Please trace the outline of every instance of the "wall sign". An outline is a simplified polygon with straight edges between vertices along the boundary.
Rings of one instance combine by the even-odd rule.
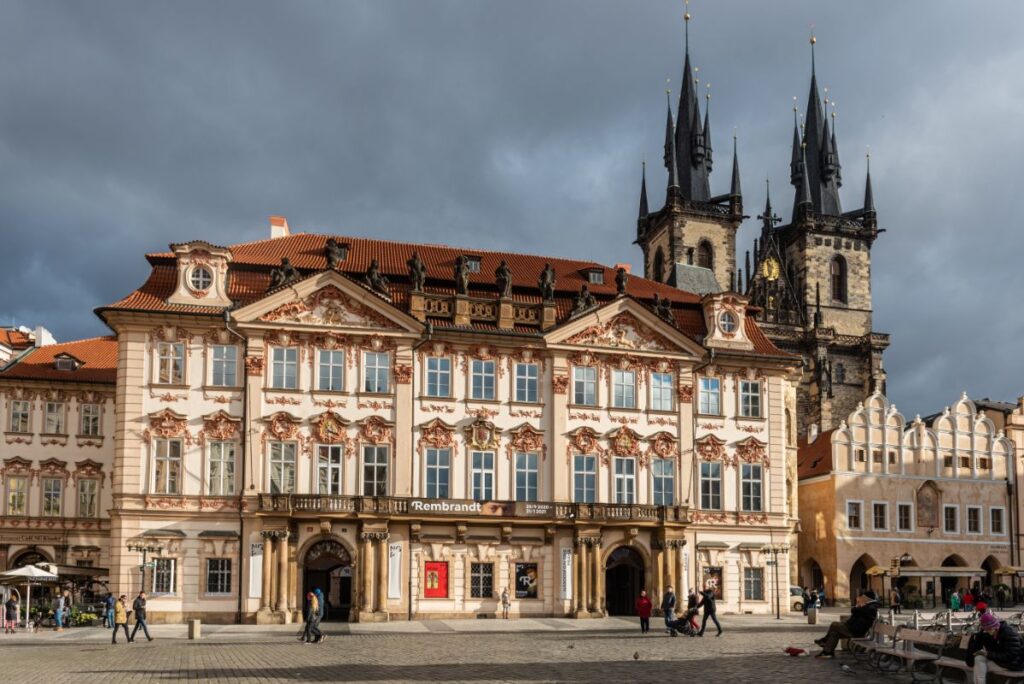
[[[263,563],[264,544],[262,543],[250,543],[250,550],[249,575],[249,598],[260,598],[262,593]]]
[[[561,548],[561,598],[565,600],[572,600],[572,579],[573,575],[572,568],[572,548]]]
[[[424,598],[448,598],[448,562],[429,561],[424,563],[423,594]]]
[[[538,567],[537,563],[515,563],[515,597],[518,599],[538,599],[539,582]]]
[[[702,568],[702,587],[705,589],[713,589],[716,599],[722,599],[723,595],[723,568],[719,566],[706,566]]]
[[[389,564],[388,599],[401,599],[401,583],[402,543],[391,543],[389,546]]]

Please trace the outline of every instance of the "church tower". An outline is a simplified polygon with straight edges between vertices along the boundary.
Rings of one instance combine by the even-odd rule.
[[[713,162],[710,122],[710,93],[707,97],[702,120],[696,71],[691,64],[688,36],[690,13],[684,15],[686,26],[683,72],[676,113],[673,119],[671,94],[668,90],[667,113],[663,161],[668,175],[664,208],[649,212],[645,166],[642,182],[636,241],[643,251],[645,277],[700,294],[738,289],[736,257],[736,233],[744,217],[736,147],[734,138],[732,180],[728,194],[711,196],[710,179]]]
[[[863,208],[843,213],[839,193],[842,181],[833,111],[829,125],[827,89],[825,100],[819,94],[814,59],[815,38],[811,37],[812,74],[804,123],[801,127],[795,107],[790,174],[795,193],[792,220],[786,225],[773,213],[769,197],[761,221],[760,237],[754,241],[752,270],[747,252],[747,281],[744,288],[752,304],[761,308],[757,316],[766,335],[780,348],[803,356],[804,373],[798,391],[798,431],[802,437],[815,426],[822,431],[833,429],[874,389],[886,390],[882,355],[889,343],[889,336],[872,330],[871,249],[879,231],[868,166]]]

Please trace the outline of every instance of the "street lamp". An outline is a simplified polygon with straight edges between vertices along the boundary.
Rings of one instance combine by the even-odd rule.
[[[129,542],[127,546],[128,551],[142,553],[142,563],[140,566],[140,591],[144,591],[144,583],[147,553],[160,553],[164,548],[160,546],[144,544],[140,542],[135,543]]]
[[[784,544],[768,544],[761,549],[761,554],[768,557],[765,564],[773,567],[774,577],[776,619],[781,621],[781,607],[779,589],[778,559],[779,555],[784,555],[788,553],[789,549],[788,545]]]

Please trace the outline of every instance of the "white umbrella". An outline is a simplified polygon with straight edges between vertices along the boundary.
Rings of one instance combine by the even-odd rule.
[[[58,580],[57,575],[40,569],[32,565],[27,565],[17,569],[0,574],[0,581],[5,580],[23,580],[28,588],[26,592],[26,603],[25,622],[26,630],[28,627],[31,596],[31,588],[33,580],[37,582],[54,582]]]

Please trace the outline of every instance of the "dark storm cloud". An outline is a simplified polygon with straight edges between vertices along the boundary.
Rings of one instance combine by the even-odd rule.
[[[148,270],[142,254],[192,237],[227,243],[263,238],[268,214],[283,213],[297,230],[347,233],[639,262],[634,235],[640,159],[651,159],[652,203],[659,202],[664,184],[660,165],[665,78],[680,79],[682,48],[681,2],[522,1],[510,2],[31,2],[0,6],[0,225],[4,234],[0,316],[25,324],[45,323],[62,339],[105,332],[90,310],[136,288]],[[1024,15],[1020,3],[885,2],[698,2],[693,2],[692,53],[703,79],[712,83],[713,192],[726,189],[732,131],[738,131],[747,209],[753,215],[764,204],[763,178],[772,177],[776,210],[788,216],[793,198],[787,181],[793,95],[804,109],[809,78],[808,27],[816,25],[819,79],[836,99],[845,209],[858,207],[863,193],[864,150],[871,145],[875,198],[885,228],[874,250],[875,327],[894,336],[886,357],[892,398],[908,413],[927,412],[955,399],[960,391],[1011,399],[1023,390],[1017,346],[1024,330],[1015,295],[1024,289],[1019,266],[1024,240],[1015,212],[1021,177],[1024,49],[1016,35]],[[751,220],[740,234],[744,250],[756,231]]]

